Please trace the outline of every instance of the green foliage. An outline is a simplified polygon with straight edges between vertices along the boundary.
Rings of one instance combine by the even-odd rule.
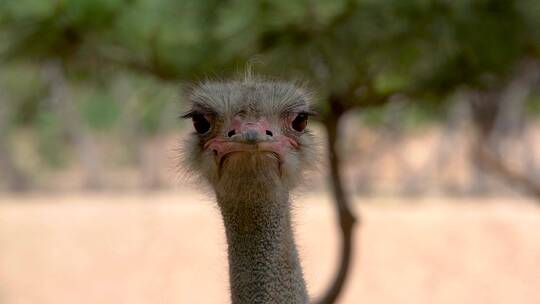
[[[537,1],[493,0],[471,1],[415,0],[406,1],[386,0],[367,0],[333,1],[329,0],[267,1],[168,0],[106,1],[77,0],[56,2],[8,1],[1,5],[4,28],[13,44],[8,53],[23,56],[31,55],[38,58],[61,57],[76,64],[112,62],[166,79],[182,80],[227,69],[235,69],[255,56],[265,71],[311,79],[323,95],[347,92],[360,85],[369,85],[376,94],[383,95],[397,91],[438,91],[445,93],[460,84],[485,87],[496,84],[496,76],[505,74],[514,63],[539,45],[538,20],[540,15]]]
[[[394,117],[399,117],[399,121],[395,122],[384,121],[388,118],[386,116],[389,110],[389,107],[395,106],[390,103],[381,107],[370,107],[362,109],[359,113],[359,116],[367,126],[378,127],[382,126],[385,123],[395,123],[405,128],[415,128],[443,120],[445,108],[442,103],[436,103],[421,101],[407,101],[398,105],[399,109],[395,109],[400,112]]]
[[[540,118],[540,92],[536,92],[536,94],[533,94],[529,99],[527,103],[527,113],[535,117]]]
[[[13,113],[13,121],[18,124],[32,124],[36,119],[37,114],[39,110],[39,99],[44,95],[46,90],[39,78],[38,71],[35,66],[27,64],[6,64],[0,74],[0,93],[4,99],[2,106],[11,107],[11,113]]]
[[[80,94],[80,110],[83,119],[91,129],[100,130],[108,130],[112,128],[119,117],[120,111],[118,103],[106,92],[102,90],[99,90],[99,87],[95,87],[87,92]]]
[[[368,126],[373,126],[377,127],[382,125],[384,121],[384,112],[385,108],[383,107],[369,107],[371,108],[366,108],[361,111],[360,113],[360,117],[364,123]]]
[[[43,60],[50,58],[60,58],[77,60],[82,48],[92,35],[104,35],[114,22],[115,18],[127,1],[117,0],[113,1],[103,0],[96,1],[88,0],[70,1],[4,1],[0,3],[0,19],[4,21],[3,33],[12,44],[8,46],[4,55],[10,58],[31,58]]]
[[[408,104],[403,115],[404,120],[403,124],[408,128],[414,128],[428,124],[434,123],[440,121],[444,118],[444,107],[442,107],[440,103],[424,102],[413,102]]]
[[[406,110],[406,125],[415,125],[439,118],[440,108],[448,95],[463,87],[478,90],[487,90],[503,85],[516,64],[527,58],[540,57],[540,2],[535,0],[299,0],[220,1],[216,0],[84,0],[38,1],[0,1],[0,60],[3,66],[0,76],[6,78],[3,85],[10,93],[19,123],[35,123],[46,140],[59,141],[61,133],[51,117],[42,113],[41,103],[49,92],[40,77],[40,66],[46,62],[61,62],[84,125],[95,131],[114,130],[126,104],[112,93],[116,78],[135,73],[156,78],[155,82],[128,77],[127,83],[138,96],[132,111],[138,127],[148,136],[161,131],[164,116],[170,108],[173,89],[164,87],[163,82],[175,83],[196,80],[209,76],[233,74],[252,61],[257,71],[291,79],[306,79],[319,95],[319,109],[323,115],[334,109],[327,103],[331,96],[345,109],[383,105],[395,92],[408,97],[411,107]],[[362,110],[368,123],[380,123],[382,116],[380,107]],[[537,109],[536,102],[531,102],[531,109]]]
[[[36,126],[38,142],[38,147],[39,153],[47,165],[54,167],[59,167],[66,164],[66,158],[62,156],[65,148],[65,135],[62,128],[61,117],[51,112],[41,111],[36,118]]]
[[[143,129],[146,133],[151,134],[155,134],[159,131],[162,124],[163,113],[166,107],[167,101],[162,99],[160,100],[158,99],[144,105],[144,106],[141,110],[141,125]]]

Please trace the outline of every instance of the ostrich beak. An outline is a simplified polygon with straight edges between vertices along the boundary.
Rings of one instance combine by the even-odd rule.
[[[255,152],[265,152],[274,153],[279,159],[281,163],[284,159],[284,155],[288,149],[298,149],[298,143],[293,139],[284,135],[278,134],[272,131],[269,124],[264,118],[257,121],[253,121],[243,122],[236,118],[231,125],[233,128],[227,133],[227,137],[216,137],[209,140],[204,144],[204,149],[208,151],[212,151],[216,157],[217,164],[220,164],[225,156],[231,153],[240,152],[254,153]]]

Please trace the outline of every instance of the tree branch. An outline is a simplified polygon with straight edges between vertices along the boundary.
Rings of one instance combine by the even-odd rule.
[[[351,205],[343,186],[340,171],[340,159],[338,151],[337,142],[339,132],[338,128],[340,119],[345,111],[341,104],[335,100],[331,101],[332,110],[323,122],[327,130],[328,134],[327,138],[328,142],[330,169],[332,187],[338,219],[341,231],[341,246],[339,262],[339,266],[332,283],[322,297],[317,303],[322,304],[327,304],[334,303],[340,295],[349,272],[353,253],[354,227],[358,220],[351,209]]]
[[[540,183],[525,173],[521,172],[510,166],[501,159],[490,152],[480,144],[477,144],[474,151],[476,156],[476,160],[480,162],[482,166],[502,178],[507,182],[523,189],[528,193],[532,195],[537,199],[540,199]]]

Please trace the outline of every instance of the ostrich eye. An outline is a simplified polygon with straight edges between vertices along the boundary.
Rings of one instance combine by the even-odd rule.
[[[211,124],[203,114],[198,113],[194,113],[192,116],[193,125],[196,132],[200,134],[204,134],[208,132],[211,128]]]
[[[292,122],[292,128],[297,131],[300,132],[304,131],[304,130],[307,126],[308,115],[305,113],[299,113]]]

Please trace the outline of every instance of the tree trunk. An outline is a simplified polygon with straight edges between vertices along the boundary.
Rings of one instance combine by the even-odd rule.
[[[64,127],[71,141],[74,143],[79,155],[79,159],[85,172],[85,178],[83,187],[88,190],[99,190],[104,186],[101,177],[101,163],[95,142],[94,137],[86,131],[81,123],[81,118],[75,107],[73,100],[70,94],[67,82],[65,78],[65,73],[63,63],[59,60],[51,60],[45,63],[43,70],[43,76],[50,89],[50,105],[53,111],[59,113],[59,117],[63,118]]]
[[[29,190],[29,182],[27,177],[17,166],[14,160],[11,147],[9,143],[9,131],[10,127],[9,124],[12,113],[11,104],[8,100],[3,100],[0,109],[0,176],[4,177],[9,191],[22,192]],[[0,99],[5,99],[5,96],[0,96]]]
[[[174,114],[176,111],[175,104],[171,102],[167,103],[159,114],[159,122],[157,129],[149,130],[144,127],[144,118],[142,114],[147,112],[146,107],[151,106],[152,102],[161,102],[154,100],[148,100],[148,92],[151,87],[145,86],[141,86],[134,88],[127,80],[122,80],[117,89],[122,111],[120,116],[121,120],[120,122],[122,135],[129,150],[130,155],[139,171],[140,184],[138,186],[145,190],[152,191],[163,189],[168,186],[164,181],[162,174],[162,169],[160,160],[167,154],[163,145],[164,135],[177,118]],[[174,100],[175,96],[171,95],[165,100]]]
[[[499,92],[475,92],[469,99],[473,116],[474,124],[477,130],[476,135],[477,137],[472,147],[472,154],[474,160],[482,170],[496,174],[509,184],[519,187],[536,197],[540,199],[540,182],[534,179],[535,175],[527,172],[535,168],[530,168],[523,164],[524,170],[519,170],[511,166],[504,159],[506,154],[515,152],[516,140],[524,141],[524,134],[526,122],[525,107],[525,101],[531,90],[540,80],[540,70],[537,63],[525,66],[525,70],[512,80],[505,89]]]
[[[14,162],[12,155],[11,150],[7,142],[7,139],[3,131],[0,131],[0,176],[4,176],[7,183],[7,190],[15,192],[24,192],[29,190],[29,185],[28,181],[26,177],[17,167]]]
[[[454,159],[456,155],[454,147],[458,144],[458,138],[460,133],[466,132],[464,129],[463,118],[469,116],[469,107],[465,98],[460,93],[456,99],[451,105],[447,113],[447,117],[443,129],[433,156],[434,160],[434,168],[435,176],[442,191],[448,195],[459,195],[463,193],[463,188],[452,172],[448,175],[448,170],[456,165]]]
[[[330,171],[332,188],[335,201],[335,206],[341,231],[341,243],[339,265],[335,276],[331,284],[323,296],[317,303],[324,304],[335,303],[339,296],[342,290],[350,268],[353,253],[354,227],[357,220],[351,208],[350,202],[346,194],[341,177],[340,164],[340,160],[338,148],[339,124],[340,119],[345,111],[337,105],[340,103],[332,102],[332,111],[323,121],[328,133],[327,138],[328,142]]]

